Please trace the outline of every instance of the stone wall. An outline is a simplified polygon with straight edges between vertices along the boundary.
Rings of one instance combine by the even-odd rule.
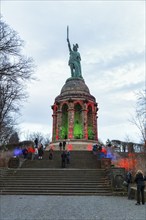
[[[124,191],[125,189],[123,185],[123,182],[125,178],[125,169],[123,168],[114,168],[114,167],[110,169],[110,176],[111,182],[113,189],[113,190],[118,191]]]
[[[9,159],[13,156],[13,152],[8,150],[6,151],[2,151],[4,150],[0,151],[0,167],[8,167],[8,163]]]

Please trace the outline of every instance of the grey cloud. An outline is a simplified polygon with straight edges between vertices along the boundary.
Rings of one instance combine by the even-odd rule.
[[[94,61],[91,62],[91,65],[89,62],[88,65],[89,71],[91,74],[94,73],[95,70],[100,73],[101,72],[105,72],[107,69],[108,71],[116,68],[120,68],[125,66],[125,67],[131,64],[136,65],[143,65],[144,68],[145,56],[145,51],[140,52],[134,51],[129,51],[131,52],[125,51],[124,53],[120,52],[119,55],[113,56],[113,57],[109,59],[108,56],[106,59],[106,55],[102,54],[103,57],[105,57],[105,60],[103,60],[98,57],[97,58],[97,63]]]

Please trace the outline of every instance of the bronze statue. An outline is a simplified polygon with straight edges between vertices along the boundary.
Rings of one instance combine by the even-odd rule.
[[[68,63],[70,67],[71,71],[71,76],[74,77],[78,77],[82,78],[81,69],[81,65],[80,63],[81,59],[79,51],[78,53],[78,48],[79,48],[78,44],[73,45],[73,49],[71,49],[71,47],[69,39],[69,28],[67,25],[67,38],[68,46],[70,54],[69,63]]]

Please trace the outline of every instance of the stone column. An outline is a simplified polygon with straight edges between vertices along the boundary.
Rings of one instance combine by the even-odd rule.
[[[87,102],[85,99],[84,103],[84,107],[82,111],[83,111],[83,138],[86,140],[88,140],[88,135],[87,122]]]
[[[73,101],[70,100],[69,102],[68,115],[68,137],[69,139],[73,139],[74,137],[73,133],[74,121],[74,105]]]
[[[96,119],[95,117],[96,122],[95,133],[95,140],[98,140],[98,125],[97,121],[98,117],[96,113]]]
[[[94,136],[94,140],[97,140],[98,136],[97,135],[97,112],[98,108],[97,107],[97,103],[94,104],[93,115],[93,128]]]
[[[52,141],[55,141],[56,139],[56,127],[57,117],[55,105],[52,106],[53,113],[52,118],[53,116],[53,122],[52,135]]]
[[[93,115],[93,128],[94,136],[94,140],[97,140],[97,121],[96,112],[94,112]]]
[[[98,116],[97,114],[98,110],[98,105],[99,104],[95,103],[95,140],[98,140],[98,122],[97,124]]]
[[[60,109],[60,105],[58,105],[57,116],[57,121],[56,125],[57,123],[56,128],[56,140],[60,139],[61,137],[61,129],[62,115],[62,111]]]

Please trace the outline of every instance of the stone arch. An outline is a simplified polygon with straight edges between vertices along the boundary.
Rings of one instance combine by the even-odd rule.
[[[82,108],[81,104],[77,102],[74,106],[74,129],[73,134],[74,132],[74,138],[77,139],[82,139],[83,137],[83,132],[82,117]]]
[[[94,139],[94,135],[93,120],[93,113],[92,106],[90,105],[88,105],[88,106],[87,110],[88,108],[87,115],[87,123],[88,137],[89,140],[93,140]]]
[[[61,127],[61,135],[60,133],[61,139],[67,139],[68,137],[68,105],[66,103],[62,105],[62,113],[61,122],[62,120]]]

